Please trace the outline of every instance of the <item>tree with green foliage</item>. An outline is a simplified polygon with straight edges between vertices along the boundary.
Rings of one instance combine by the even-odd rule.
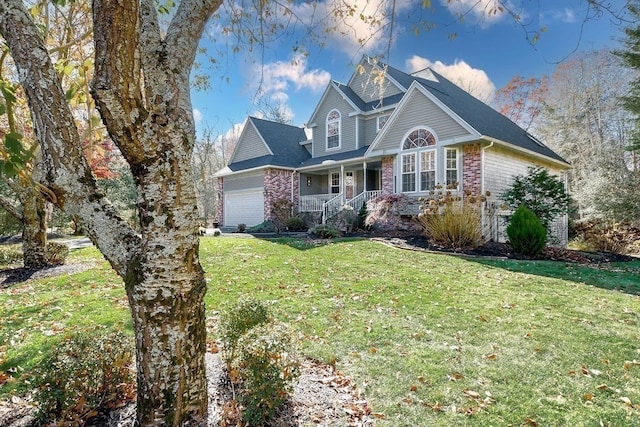
[[[501,197],[510,208],[516,209],[523,205],[534,213],[548,231],[553,220],[562,215],[568,214],[571,199],[565,188],[564,183],[558,177],[551,175],[547,169],[540,167],[529,167],[527,175],[522,175],[516,176],[510,188],[501,194]]]
[[[631,0],[627,7],[632,17],[633,24],[623,29],[626,37],[623,41],[625,48],[624,50],[616,50],[613,53],[621,58],[626,66],[639,72],[640,68],[640,0]],[[635,128],[631,138],[631,143],[628,148],[633,151],[640,151],[640,75],[636,74],[634,79],[631,83],[629,93],[622,97],[623,105],[626,110],[633,114],[634,118]]]

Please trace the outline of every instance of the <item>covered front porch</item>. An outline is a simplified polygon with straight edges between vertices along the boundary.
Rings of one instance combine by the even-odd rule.
[[[316,167],[300,171],[300,194],[298,206],[301,213],[320,213],[323,224],[346,206],[350,206],[355,211],[361,210],[362,204],[377,197],[382,194],[382,166],[380,161],[353,163],[324,162]]]

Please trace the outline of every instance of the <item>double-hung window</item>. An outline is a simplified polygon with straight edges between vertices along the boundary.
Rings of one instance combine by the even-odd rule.
[[[429,151],[420,151],[420,191],[427,191],[434,190],[436,185],[436,150],[431,150]]]
[[[446,151],[445,179],[447,188],[454,189],[458,187],[458,153],[457,149],[451,149],[447,148]]]
[[[402,154],[402,192],[416,192],[416,154],[414,153]]]

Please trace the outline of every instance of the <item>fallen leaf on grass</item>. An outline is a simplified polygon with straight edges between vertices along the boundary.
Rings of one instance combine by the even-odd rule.
[[[486,355],[487,354],[483,355],[483,358],[487,360],[495,360],[497,359],[497,355],[496,354],[492,354]]]
[[[628,406],[633,406],[631,400],[627,397],[620,397],[619,399]]]
[[[625,361],[624,365],[624,369],[628,370],[630,367],[635,366],[640,366],[640,362],[634,360],[632,361]]]
[[[529,418],[526,418],[525,421],[526,424],[531,427],[536,427],[538,426],[537,422],[533,419]]]
[[[464,378],[465,377],[461,374],[456,372],[447,376],[448,380],[451,381],[457,381]]]
[[[386,415],[383,413],[379,413],[373,412],[371,415],[376,418],[379,419],[384,419]]]
[[[470,390],[464,390],[463,393],[470,399],[478,399],[480,398],[480,394],[474,391]]]
[[[599,390],[604,390],[608,389],[608,386],[605,384],[601,384],[596,387]]]
[[[593,401],[594,397],[593,394],[589,393],[585,393],[587,394],[584,394],[583,398],[587,401]]]
[[[411,393],[412,392],[416,392],[418,390],[418,386],[414,385],[413,384],[410,388]]]

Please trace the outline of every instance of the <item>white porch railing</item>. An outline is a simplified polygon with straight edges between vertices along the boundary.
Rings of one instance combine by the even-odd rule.
[[[344,198],[342,192],[331,199],[324,203],[323,207],[322,224],[326,223],[327,220],[335,215],[340,211],[342,206],[344,203]]]
[[[345,205],[348,205],[352,207],[354,211],[359,212],[363,204],[363,203],[367,203],[371,200],[374,199],[382,194],[382,190],[377,190],[373,191],[369,191],[363,192],[359,194],[350,200],[346,201]]]
[[[337,196],[333,194],[320,194],[316,195],[301,196],[299,200],[299,212],[322,212],[324,208],[324,204],[328,201]]]

